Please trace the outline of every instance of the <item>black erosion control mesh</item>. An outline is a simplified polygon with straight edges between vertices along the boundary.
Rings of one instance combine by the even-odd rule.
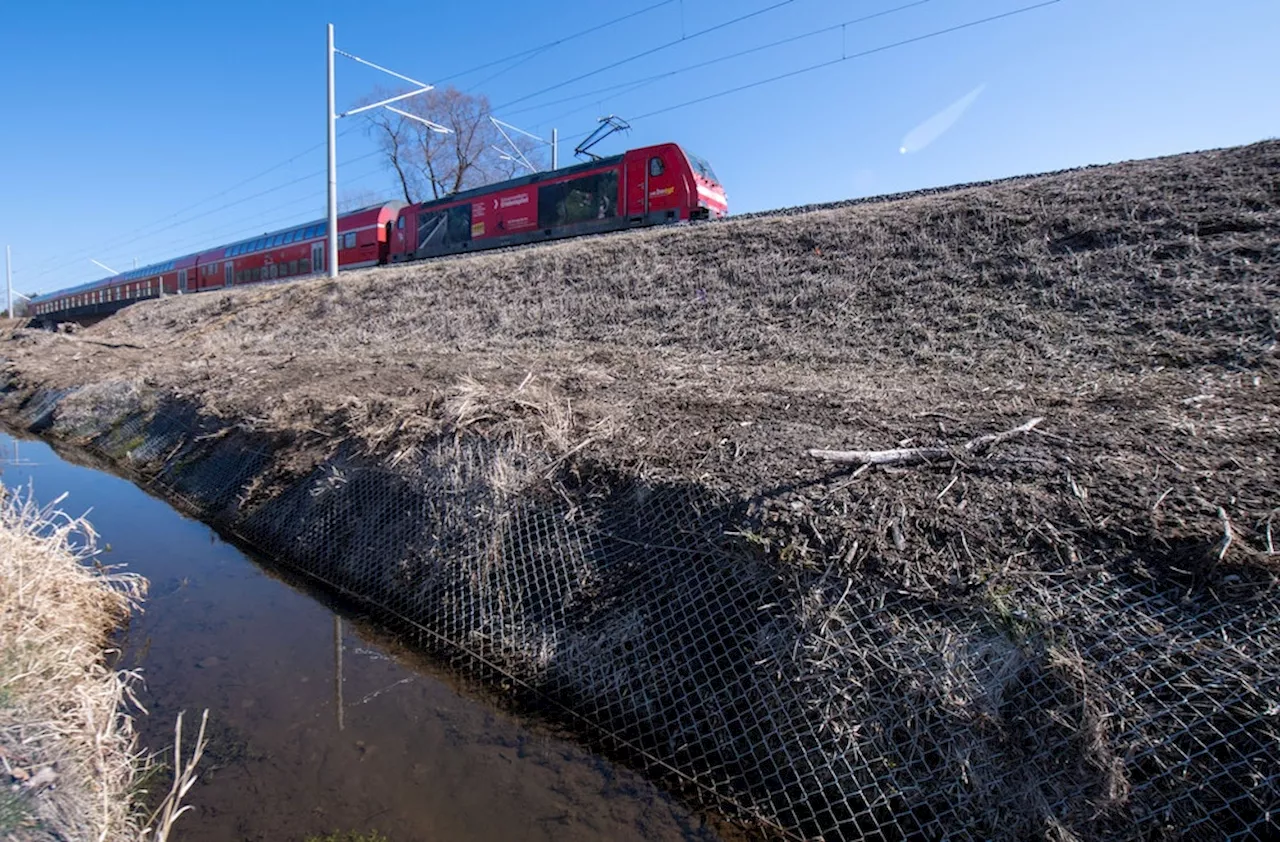
[[[653,485],[602,471],[573,471],[542,456],[477,438],[448,437],[392,466],[342,445],[313,468],[285,471],[270,440],[176,405],[60,430],[55,393],[28,400],[20,413],[28,426],[75,438],[253,548],[357,599],[471,676],[507,687],[694,800],[793,838],[838,840],[975,839],[1009,840],[1262,839],[1280,833],[1280,600],[1265,589],[1230,601],[1103,569],[1024,576],[963,602],[942,602],[881,583],[793,565],[766,554],[741,532],[744,507],[694,486]]]

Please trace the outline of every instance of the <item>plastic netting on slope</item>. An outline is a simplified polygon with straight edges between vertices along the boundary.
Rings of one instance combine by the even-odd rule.
[[[875,582],[799,568],[768,558],[737,536],[742,508],[691,486],[650,486],[618,476],[548,481],[548,461],[480,440],[450,439],[392,469],[344,447],[307,473],[280,481],[268,441],[181,409],[125,418],[92,440],[103,455],[137,466],[155,486],[269,555],[361,600],[390,620],[418,629],[422,642],[480,677],[513,681],[572,725],[690,795],[799,839],[1257,839],[1280,831],[1280,598],[1272,591],[1230,603],[1108,571],[1014,579],[997,592],[962,603],[941,603]]]

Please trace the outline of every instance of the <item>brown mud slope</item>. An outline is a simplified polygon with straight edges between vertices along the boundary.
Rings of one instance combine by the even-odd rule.
[[[926,197],[599,239],[359,273],[351,276],[142,304],[75,336],[23,330],[1,347],[20,383],[53,387],[129,381],[261,428],[303,431],[325,449],[352,437],[374,452],[401,453],[426,437],[456,427],[526,440],[558,454],[599,461],[644,477],[687,479],[753,503],[762,539],[796,560],[838,559],[847,571],[883,575],[913,590],[965,592],[999,571],[1129,563],[1194,582],[1272,566],[1270,531],[1280,492],[1276,341],[1280,323],[1280,141],[1118,165]],[[855,472],[811,459],[806,449],[949,445],[1017,426],[1035,416],[1045,419],[1033,432],[979,455],[936,459],[928,465]]]
[[[79,333],[15,330],[6,342],[0,412],[56,438],[87,443],[251,543],[501,669],[672,782],[798,837],[836,839],[1248,839],[1274,834],[1280,791],[1280,559],[1275,546],[1280,480],[1277,332],[1280,328],[1280,141],[908,198],[623,235],[140,304]],[[862,468],[813,458],[809,449],[899,450],[924,459]]]

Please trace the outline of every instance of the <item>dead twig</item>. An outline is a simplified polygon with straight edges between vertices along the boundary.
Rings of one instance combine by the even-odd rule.
[[[943,446],[937,446],[880,450],[856,450],[840,451],[811,449],[807,452],[814,458],[844,464],[869,465],[899,465],[914,464],[954,457],[958,451],[968,454],[980,453],[1009,439],[1029,432],[1042,422],[1044,418],[1036,417],[1017,427],[999,433],[989,434],[973,438],[956,449]]]
[[[1221,563],[1234,540],[1234,531],[1230,520],[1223,507],[1219,506],[1217,509],[1217,513],[1221,521],[1223,529],[1223,537],[1217,555],[1216,563]]]

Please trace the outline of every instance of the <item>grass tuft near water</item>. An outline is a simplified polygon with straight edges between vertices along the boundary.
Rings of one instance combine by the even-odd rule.
[[[86,520],[66,516],[55,508],[62,498],[43,508],[0,487],[0,783],[0,830],[5,839],[26,842],[101,840],[166,840],[182,810],[172,792],[148,820],[141,806],[146,795],[140,784],[152,762],[138,749],[131,715],[133,672],[113,670],[107,663],[111,635],[139,606],[148,585],[142,577],[101,565],[95,558],[95,532]],[[195,769],[178,754],[176,762],[183,778],[190,781]]]

